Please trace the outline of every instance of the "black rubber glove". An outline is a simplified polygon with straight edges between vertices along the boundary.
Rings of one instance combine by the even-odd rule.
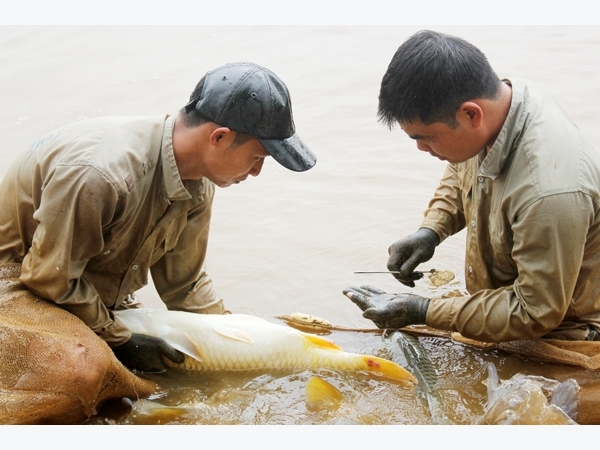
[[[420,264],[431,259],[434,254],[436,245],[439,245],[440,239],[436,232],[427,228],[421,228],[414,233],[393,243],[388,249],[389,257],[387,265],[388,270],[393,271],[399,271],[400,273],[392,275],[399,281],[405,285],[411,287],[415,286],[414,281],[423,277],[422,273],[414,273],[415,268]]]
[[[363,317],[372,320],[378,328],[385,329],[397,329],[402,328],[408,325],[425,324],[426,320],[427,310],[431,299],[408,293],[398,294],[389,294],[374,287],[366,285],[359,287],[347,287],[342,293],[352,300],[363,312]]]
[[[161,355],[176,363],[184,363],[184,355],[170,346],[164,339],[146,335],[134,333],[126,343],[112,348],[115,355],[123,365],[129,369],[141,372],[158,373],[166,372],[166,368],[161,359]]]

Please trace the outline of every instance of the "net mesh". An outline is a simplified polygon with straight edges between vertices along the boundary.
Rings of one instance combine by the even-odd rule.
[[[52,303],[36,296],[19,281],[20,264],[0,264],[0,424],[69,424],[80,423],[95,414],[100,405],[109,399],[127,397],[135,399],[148,396],[158,388],[154,383],[135,376],[118,361],[107,344],[99,338],[81,320]]]
[[[580,387],[577,402],[577,423],[582,424],[600,424],[600,341],[571,341],[551,339],[520,340],[507,342],[493,343],[482,342],[466,338],[459,333],[435,329],[422,325],[406,326],[403,330],[417,336],[429,336],[455,340],[464,344],[491,350],[498,350],[543,363],[549,363],[544,368],[544,376],[561,382],[571,379],[575,380]],[[283,320],[289,325],[299,329],[312,332],[336,330],[381,333],[381,329],[361,329],[341,327],[319,318],[299,313],[277,317]]]
[[[500,350],[544,363],[550,363],[544,369],[544,376],[555,379],[562,382],[573,378],[580,386],[577,409],[577,423],[582,424],[600,424],[600,341],[571,341],[551,339],[520,340],[496,343],[480,343],[463,337],[458,333],[452,333],[451,337],[457,341],[472,345]]]

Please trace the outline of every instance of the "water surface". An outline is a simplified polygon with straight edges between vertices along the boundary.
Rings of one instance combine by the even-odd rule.
[[[350,284],[372,284],[390,292],[409,291],[388,275],[354,275],[358,270],[385,270],[388,245],[417,228],[428,200],[445,168],[443,163],[419,151],[400,129],[388,130],[376,121],[378,85],[396,48],[409,36],[425,26],[247,27],[4,27],[0,27],[0,83],[3,98],[0,110],[0,177],[14,158],[32,142],[68,122],[106,115],[149,115],[178,112],[204,72],[229,62],[250,60],[272,69],[287,83],[292,95],[294,117],[299,135],[318,157],[317,165],[307,173],[288,172],[273,161],[267,161],[260,176],[233,187],[217,190],[208,253],[208,270],[230,310],[274,319],[278,315],[300,312],[319,316],[341,326],[362,328],[372,326],[340,291]],[[186,405],[193,409],[185,423],[237,424],[328,423],[338,416],[369,423],[431,424],[427,408],[418,396],[375,380],[334,373],[320,374],[343,390],[350,401],[335,413],[308,411],[304,401],[304,385],[312,372],[295,374],[203,379],[161,379],[165,390],[155,399],[169,405]],[[483,50],[500,77],[520,77],[535,81],[554,94],[596,149],[600,149],[600,84],[600,27],[557,27],[443,26],[431,28],[463,37]],[[497,364],[501,379],[518,372],[543,373],[545,366],[515,357],[473,349],[453,342],[432,338],[421,338],[440,374],[451,423],[476,423],[483,410],[487,361]],[[423,269],[453,270],[457,276],[454,283],[437,289],[422,280],[412,292],[428,296],[456,295],[464,291],[463,267],[464,233],[446,240]],[[331,337],[349,351],[381,353],[386,351],[379,335],[336,331]],[[132,419],[117,407],[95,418],[96,423],[126,423]],[[150,286],[139,293],[148,306],[162,307]]]

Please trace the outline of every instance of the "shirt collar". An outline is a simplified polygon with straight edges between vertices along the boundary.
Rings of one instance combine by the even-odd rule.
[[[186,180],[185,182],[181,180],[174,156],[173,147],[173,133],[175,120],[175,116],[168,116],[165,122],[161,151],[161,158],[163,174],[163,179],[166,198],[170,201],[190,200],[194,197],[199,197],[198,200],[202,199],[202,188],[203,184],[202,180]],[[196,193],[194,196],[189,192]]]
[[[526,84],[522,80],[516,79],[505,79],[501,80],[512,87],[512,97],[509,112],[499,134],[486,157],[481,164],[480,169],[480,174],[494,179],[501,171],[509,156],[516,148],[520,140],[522,130],[525,122],[528,116],[527,107],[529,98]]]

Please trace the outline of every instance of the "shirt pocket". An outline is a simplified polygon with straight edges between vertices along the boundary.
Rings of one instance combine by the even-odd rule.
[[[491,263],[492,273],[498,285],[502,286],[510,284],[517,278],[518,273],[516,264],[512,256],[513,242],[512,231],[509,225],[504,222],[501,217],[492,214],[490,217],[489,227],[490,233],[490,244],[492,252],[491,259]]]
[[[178,240],[179,232],[176,226],[172,223],[166,226],[159,235],[161,238],[157,237],[154,249],[152,254],[151,261],[151,265],[153,265],[168,252],[173,250],[177,244]]]

